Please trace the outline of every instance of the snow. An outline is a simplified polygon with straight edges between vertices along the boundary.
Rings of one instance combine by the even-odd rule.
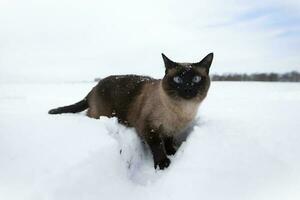
[[[85,96],[95,83],[85,83],[43,84],[0,84],[0,199],[11,200],[69,200],[120,199],[166,199],[241,200],[268,200],[295,200],[300,198],[300,136],[299,132],[300,106],[300,83],[263,83],[213,82],[207,98],[200,108],[197,117],[196,125],[187,140],[181,147],[175,156],[170,157],[172,162],[169,168],[163,171],[154,170],[150,152],[140,142],[133,129],[119,125],[115,119],[102,118],[97,120],[86,117],[83,113],[76,114],[52,115],[47,114],[48,109],[76,102]]]

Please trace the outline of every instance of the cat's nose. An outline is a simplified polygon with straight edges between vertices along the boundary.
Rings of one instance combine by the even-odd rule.
[[[185,91],[184,92],[187,94],[191,94],[193,92],[192,89],[187,88],[183,90]]]

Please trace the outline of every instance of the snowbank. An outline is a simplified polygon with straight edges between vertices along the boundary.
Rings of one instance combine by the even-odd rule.
[[[169,168],[163,171],[154,171],[150,152],[140,142],[133,129],[126,128],[118,124],[115,119],[102,118],[98,120],[87,118],[83,113],[52,116],[46,113],[49,108],[72,103],[83,97],[95,83],[51,84],[0,84],[0,199],[66,200],[123,199],[223,199],[237,200],[258,199],[300,199],[300,138],[299,134],[300,104],[300,84],[284,83],[224,83],[214,82],[206,100],[200,108],[197,123],[188,139],[181,147],[176,155],[171,157],[172,162]]]

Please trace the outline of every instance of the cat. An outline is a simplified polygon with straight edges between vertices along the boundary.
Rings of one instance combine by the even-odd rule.
[[[171,60],[163,54],[162,55],[165,67],[165,76],[161,79],[155,79],[147,76],[129,75],[124,75],[110,76],[100,80],[98,84],[92,89],[84,99],[72,105],[51,109],[48,114],[75,113],[83,111],[87,109],[87,116],[94,118],[99,118],[100,116],[117,117],[119,122],[129,127],[134,127],[137,133],[144,142],[149,146],[153,156],[154,164],[154,168],[164,169],[168,167],[170,163],[168,156],[175,154],[179,145],[177,139],[183,135],[193,122],[200,104],[206,98],[210,85],[209,71],[213,58],[213,53],[210,53],[199,62],[195,63],[183,63],[175,62]]]

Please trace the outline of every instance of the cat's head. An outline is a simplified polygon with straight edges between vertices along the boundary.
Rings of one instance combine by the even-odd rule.
[[[163,54],[162,55],[164,61],[165,67],[165,75],[162,81],[162,86],[164,90],[171,98],[176,99],[195,100],[200,101],[205,98],[210,85],[209,71],[213,58],[213,53],[210,53],[204,58],[200,62],[194,63],[181,63],[175,62],[171,60]]]

